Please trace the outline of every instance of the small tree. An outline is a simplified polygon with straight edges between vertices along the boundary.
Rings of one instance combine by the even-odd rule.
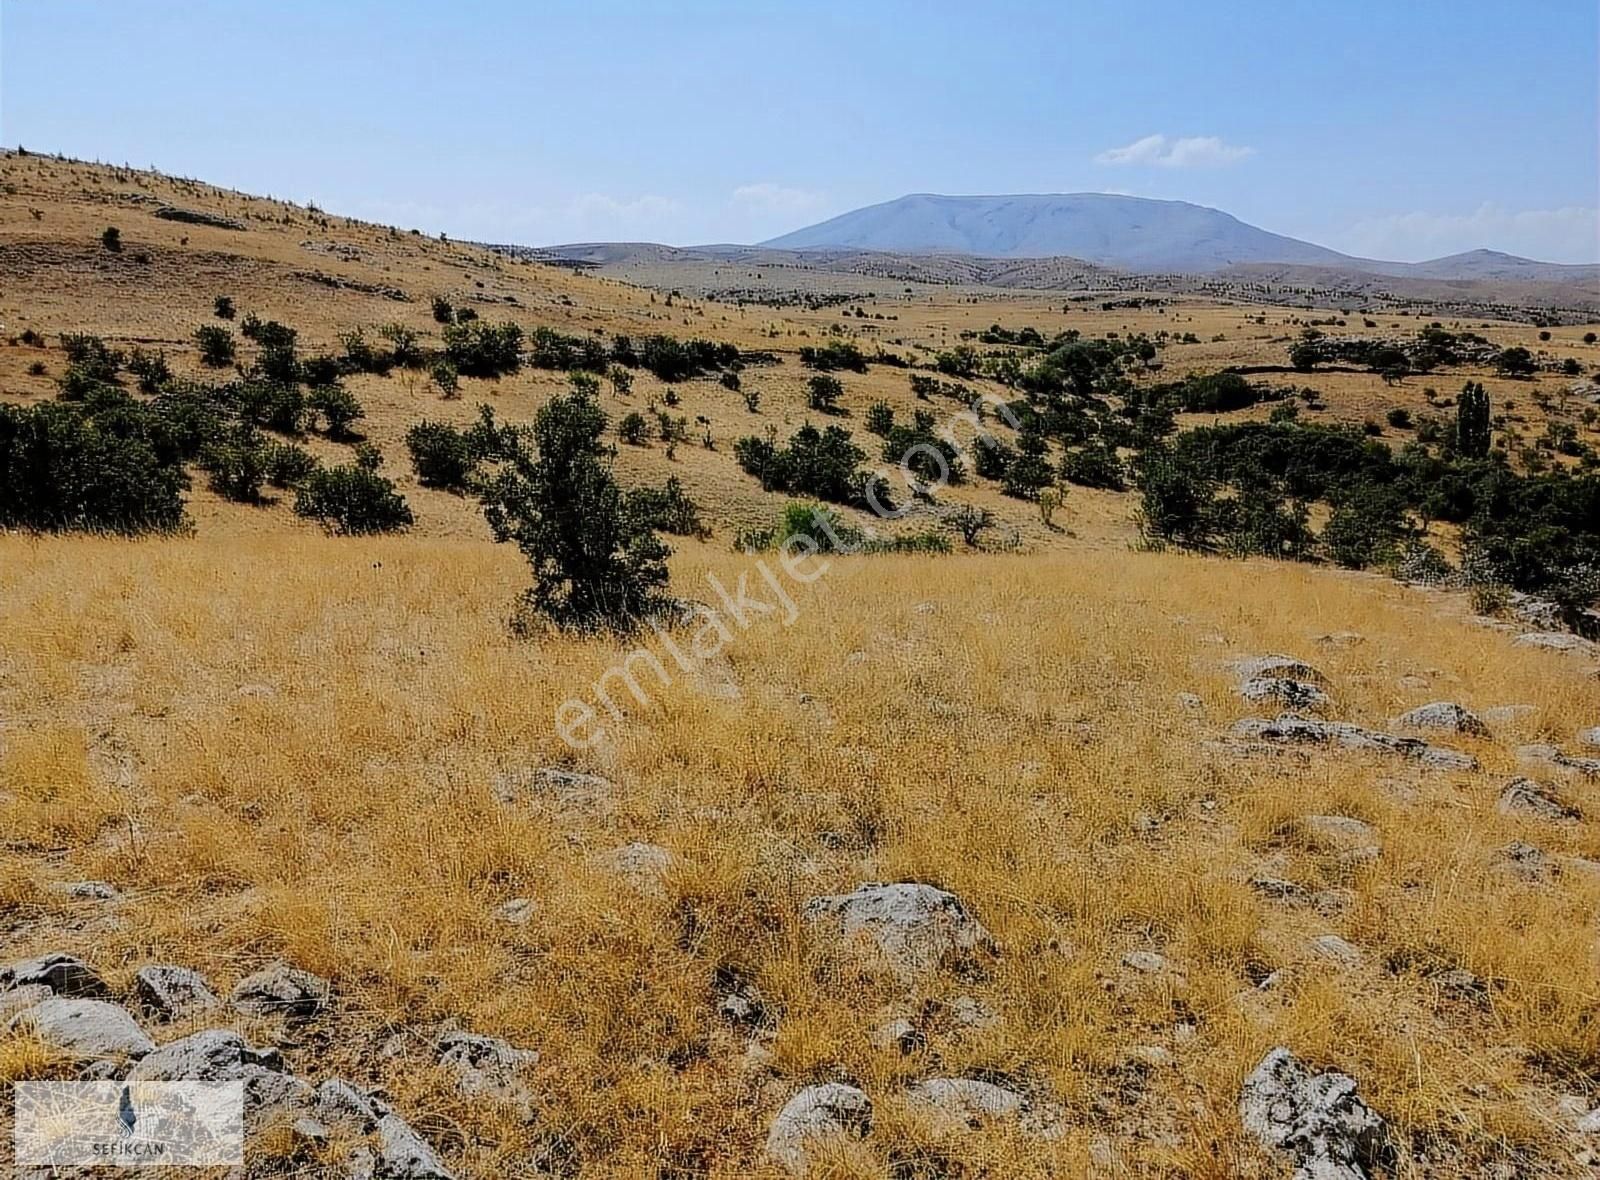
[[[528,440],[519,439],[501,472],[483,489],[484,512],[497,541],[515,543],[531,564],[535,583],[524,597],[526,607],[565,626],[630,629],[662,602],[660,588],[667,583],[667,549],[647,523],[627,514],[601,439],[607,418],[587,393],[577,390],[549,401],[536,415]]]
[[[623,365],[613,363],[607,371],[607,377],[616,396],[625,397],[631,392],[633,381],[633,373]]]
[[[322,521],[331,530],[342,534],[355,535],[400,530],[414,523],[411,511],[392,483],[367,466],[359,464],[316,469],[304,481],[297,494],[295,510],[298,515]]]
[[[460,389],[459,375],[455,366],[447,360],[439,359],[431,366],[430,375],[442,398],[449,400],[459,397]]]
[[[113,253],[120,253],[122,249],[122,243],[119,230],[115,227],[107,227],[103,232],[100,240],[104,249]]]
[[[227,367],[234,363],[236,354],[235,340],[231,332],[219,325],[204,325],[196,331],[195,336],[202,364],[215,368]]]
[[[329,437],[342,440],[351,438],[350,426],[356,421],[364,417],[364,409],[354,395],[341,385],[333,384],[312,390],[306,400],[307,407],[323,417]]]
[[[636,411],[626,415],[620,422],[618,433],[622,441],[630,445],[643,445],[649,437],[649,424],[647,419],[641,414]]]
[[[1479,459],[1486,457],[1489,453],[1491,412],[1489,397],[1481,383],[1468,382],[1458,398],[1456,420],[1456,449],[1463,457]]]
[[[233,299],[225,295],[217,295],[214,300],[214,313],[217,318],[231,321],[235,318],[236,310]]]
[[[827,413],[836,412],[838,399],[842,396],[843,388],[839,380],[827,374],[818,374],[811,377],[808,382],[808,403],[812,409]]]
[[[454,322],[454,310],[451,303],[444,296],[434,295],[431,302],[433,319],[439,324],[450,324]]]

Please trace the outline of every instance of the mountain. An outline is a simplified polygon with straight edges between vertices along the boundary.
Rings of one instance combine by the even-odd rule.
[[[859,209],[764,242],[762,246],[790,250],[848,249],[906,254],[945,254],[1000,258],[1069,257],[1104,266],[1145,273],[1213,273],[1230,267],[1263,264],[1308,266],[1401,278],[1444,280],[1508,280],[1563,283],[1600,278],[1600,267],[1544,263],[1484,249],[1419,263],[1386,262],[1360,258],[1252,226],[1220,210],[1188,203],[1099,193],[965,197],[917,194]]]
[[[1259,229],[1218,210],[1188,203],[1095,193],[960,197],[918,194],[857,210],[762,243],[770,247],[796,249],[839,247],[906,253],[952,253],[1004,258],[1067,256],[1142,272],[1211,272],[1238,263],[1273,262],[1343,267],[1357,261],[1330,249]]]

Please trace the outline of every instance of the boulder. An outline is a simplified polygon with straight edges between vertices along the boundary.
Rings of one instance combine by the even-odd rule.
[[[1548,856],[1538,847],[1523,841],[1515,841],[1496,852],[1494,861],[1495,865],[1526,881],[1533,882],[1543,881],[1552,875],[1555,870]]]
[[[1570,632],[1552,631],[1525,633],[1516,637],[1513,641],[1514,646],[1541,649],[1567,653],[1588,653],[1595,650],[1595,644]]]
[[[289,1074],[281,1056],[275,1049],[255,1050],[233,1030],[211,1029],[167,1044],[143,1058],[128,1074],[128,1081],[171,1081],[242,1082],[246,1120],[252,1128],[268,1122],[291,1122],[310,1115],[316,1104],[316,1093],[309,1084]]]
[[[1579,744],[1592,749],[1600,750],[1600,725],[1579,731],[1575,738]]]
[[[1476,715],[1455,702],[1438,701],[1420,706],[1401,715],[1394,720],[1394,727],[1402,730],[1448,732],[1478,737],[1488,737],[1490,732],[1487,725]]]
[[[233,990],[232,1001],[235,1008],[248,1015],[259,1016],[282,1015],[301,1018],[313,1015],[325,1006],[331,989],[327,981],[311,973],[278,962],[240,981]]]
[[[659,895],[663,893],[666,879],[673,866],[675,858],[671,851],[658,845],[642,842],[634,842],[611,850],[600,857],[600,864],[641,894]]]
[[[1323,689],[1310,682],[1279,677],[1258,677],[1243,682],[1239,689],[1239,695],[1252,703],[1271,702],[1285,709],[1319,711],[1332,708],[1332,700]]]
[[[35,984],[47,986],[58,996],[69,997],[98,998],[109,994],[105,984],[94,970],[74,956],[63,953],[52,953],[13,963],[0,969],[0,990]]]
[[[216,1008],[220,1002],[199,973],[189,968],[169,965],[151,965],[140,969],[135,976],[135,995],[140,1004],[153,1015],[168,1021],[194,1016]]]
[[[1158,974],[1167,970],[1170,964],[1166,957],[1157,952],[1149,950],[1136,950],[1125,954],[1122,960],[1124,965],[1141,974]]]
[[[870,943],[902,977],[924,974],[971,957],[979,948],[993,949],[992,937],[955,895],[930,885],[915,883],[872,883],[865,883],[849,894],[813,897],[804,905],[803,918],[815,929],[833,934],[848,944]]]
[[[1285,679],[1324,686],[1328,679],[1314,667],[1296,658],[1279,654],[1258,655],[1229,662],[1225,667],[1235,675],[1241,683],[1259,679]]]
[[[317,1119],[330,1127],[347,1126],[361,1134],[371,1133],[382,1114],[388,1113],[387,1109],[351,1084],[340,1079],[327,1079],[318,1085],[315,1092],[314,1107]]]
[[[394,1114],[386,1114],[377,1121],[377,1151],[373,1176],[385,1180],[454,1180],[453,1176],[426,1141],[407,1123]]]
[[[33,983],[10,989],[0,993],[0,1024],[6,1023],[15,1015],[55,995],[53,991],[48,985]]]
[[[154,1051],[155,1045],[123,1008],[106,1001],[52,997],[45,999],[13,1016],[8,1030],[30,1032],[46,1043],[72,1056],[82,1058],[140,1058]]]
[[[1353,750],[1385,753],[1414,759],[1435,769],[1470,770],[1478,768],[1476,759],[1459,751],[1431,745],[1419,739],[1392,735],[1346,722],[1306,718],[1293,713],[1285,713],[1275,719],[1245,718],[1235,724],[1232,731],[1234,738],[1280,744],[1330,744]]]
[[[1357,1096],[1357,1083],[1347,1075],[1331,1071],[1314,1075],[1284,1047],[1271,1050],[1244,1081],[1238,1105],[1244,1129],[1266,1147],[1289,1154],[1296,1166],[1296,1180],[1366,1180],[1388,1151],[1385,1121]]]
[[[1312,815],[1301,818],[1300,825],[1305,832],[1318,846],[1331,851],[1347,862],[1358,863],[1376,860],[1380,853],[1380,841],[1376,830],[1365,822],[1351,817],[1327,815]]]
[[[1319,957],[1343,967],[1357,967],[1363,962],[1363,955],[1357,947],[1338,935],[1330,933],[1318,936],[1312,939],[1310,945],[1312,951]]]
[[[110,902],[120,900],[122,895],[115,887],[104,881],[92,880],[52,883],[49,887],[51,891],[73,900]]]
[[[787,1102],[771,1124],[765,1151],[771,1160],[794,1176],[804,1176],[810,1167],[811,1155],[819,1140],[863,1137],[871,1132],[873,1107],[866,1094],[855,1087],[839,1083],[826,1083],[805,1088]]]
[[[1580,818],[1580,813],[1563,802],[1548,788],[1532,779],[1519,777],[1506,784],[1498,800],[1497,809],[1501,814],[1516,816],[1523,815],[1550,821],[1574,820]]]
[[[930,1078],[911,1086],[906,1093],[907,1103],[922,1114],[935,1132],[943,1134],[979,1129],[997,1122],[1011,1123],[1030,1133],[1048,1135],[1057,1131],[1062,1121],[1062,1110],[1052,1105],[1037,1105],[1020,1093],[986,1081],[966,1078]]]
[[[440,1036],[437,1048],[436,1062],[454,1077],[457,1091],[465,1097],[498,1101],[532,1110],[532,1094],[518,1076],[520,1070],[537,1062],[540,1056],[536,1051],[519,1049],[502,1039],[452,1030]]]

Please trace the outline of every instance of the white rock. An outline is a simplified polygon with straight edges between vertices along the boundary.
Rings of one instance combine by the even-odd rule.
[[[849,894],[816,897],[807,902],[802,915],[812,928],[835,935],[847,944],[869,943],[902,975],[924,974],[993,946],[991,935],[953,894],[929,885],[913,883],[865,883]]]
[[[1394,720],[1394,727],[1403,730],[1448,732],[1480,737],[1489,737],[1489,727],[1477,716],[1456,702],[1438,701],[1417,707],[1401,715]]]
[[[220,1002],[199,973],[181,966],[153,965],[139,969],[135,978],[135,993],[140,1004],[152,1013],[165,1020],[175,1020],[199,1014],[219,1006]]]
[[[1361,964],[1363,957],[1359,949],[1338,935],[1329,933],[1311,939],[1311,949],[1317,956],[1346,967],[1354,967]]]
[[[1369,1170],[1379,1165],[1387,1145],[1387,1130],[1383,1119],[1368,1108],[1356,1093],[1357,1083],[1345,1074],[1329,1072],[1313,1076],[1286,1048],[1272,1049],[1244,1082],[1238,1104],[1244,1129],[1267,1147],[1287,1153],[1295,1161],[1297,1180],[1368,1180]]]
[[[85,1058],[142,1057],[154,1050],[156,1046],[125,1010],[114,1004],[101,1000],[54,998],[43,1000],[14,1016],[9,1026],[12,1031],[29,1031],[45,1042],[73,1056]]]
[[[872,1106],[866,1094],[855,1087],[838,1083],[827,1083],[805,1088],[788,1101],[775,1118],[769,1130],[765,1151],[771,1160],[794,1176],[804,1176],[810,1168],[812,1154],[822,1141],[864,1136],[871,1132]]]

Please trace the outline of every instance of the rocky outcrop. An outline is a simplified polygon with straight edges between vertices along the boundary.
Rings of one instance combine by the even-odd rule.
[[[1439,701],[1420,706],[1401,715],[1394,720],[1394,728],[1403,730],[1449,732],[1478,737],[1488,737],[1490,732],[1487,725],[1476,715],[1459,704],[1453,702]]]
[[[814,930],[832,935],[847,946],[870,945],[902,976],[915,976],[970,959],[980,949],[993,950],[993,938],[955,895],[930,885],[914,883],[865,883],[849,894],[816,897],[807,902],[802,916]]]
[[[1460,751],[1432,745],[1419,739],[1395,736],[1347,722],[1319,720],[1286,713],[1275,719],[1247,718],[1235,723],[1233,737],[1272,743],[1336,745],[1347,749],[1383,753],[1414,759],[1431,768],[1451,770],[1474,770],[1478,764],[1475,758]]]
[[[123,1008],[103,1000],[50,997],[18,1013],[10,1021],[9,1030],[30,1032],[48,1045],[73,1057],[91,1059],[144,1057],[155,1049],[154,1043]]]
[[[331,989],[327,981],[311,973],[278,962],[240,981],[232,992],[232,1001],[235,1008],[248,1015],[259,1016],[283,1015],[300,1018],[312,1016],[326,1005]]]
[[[1385,1154],[1388,1139],[1384,1120],[1359,1099],[1355,1080],[1341,1073],[1329,1072],[1313,1075],[1285,1047],[1271,1050],[1244,1082],[1238,1104],[1244,1129],[1267,1147],[1287,1154],[1294,1160],[1296,1180],[1366,1180]]]
[[[804,1176],[810,1168],[813,1154],[820,1142],[830,1139],[859,1138],[869,1134],[872,1126],[872,1105],[866,1094],[855,1087],[839,1083],[829,1083],[805,1088],[787,1102],[771,1124],[766,1144],[768,1158],[794,1176]]]

